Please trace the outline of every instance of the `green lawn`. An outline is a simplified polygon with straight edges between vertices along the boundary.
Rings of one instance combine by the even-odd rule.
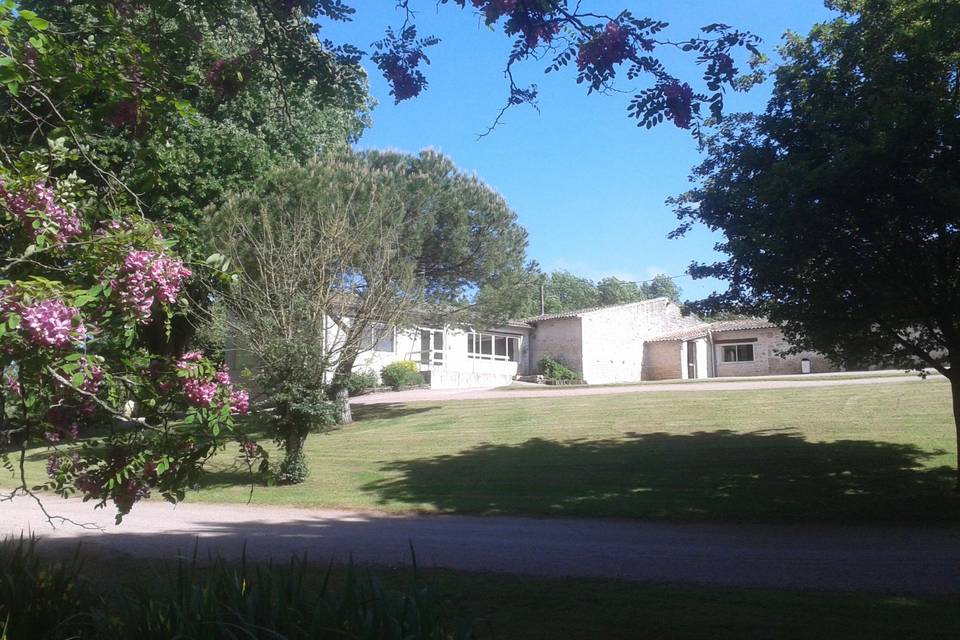
[[[746,383],[760,381],[774,381],[779,380],[813,382],[873,378],[914,378],[918,376],[917,372],[911,371],[890,370],[874,372],[847,372],[816,374],[790,374],[766,376],[655,380],[593,384],[554,385],[525,383],[515,382],[509,385],[495,388],[499,391],[531,391],[570,390],[588,388],[599,388],[633,386],[668,385],[683,385],[707,383]],[[941,375],[932,369],[927,371],[927,376],[936,379]]]
[[[960,503],[951,489],[956,458],[948,385],[940,378],[923,382],[769,390],[663,392],[622,395],[503,399],[357,407],[355,423],[330,433],[310,436],[307,447],[312,473],[306,484],[290,487],[255,487],[252,503],[316,507],[345,507],[408,511],[631,517],[676,520],[749,521],[960,521]],[[217,502],[247,502],[250,478],[225,454],[212,461],[208,479],[188,500]],[[31,457],[32,476],[42,474],[43,454]]]

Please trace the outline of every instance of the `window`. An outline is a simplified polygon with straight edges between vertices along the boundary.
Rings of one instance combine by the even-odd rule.
[[[394,352],[394,347],[395,340],[393,328],[383,323],[372,323],[365,328],[360,339],[360,351],[367,351],[372,350],[380,352]]]
[[[752,344],[740,344],[736,345],[723,346],[722,357],[724,363],[746,362],[750,362],[754,360],[754,352]]]
[[[515,336],[476,333],[468,333],[467,338],[467,358],[518,362],[519,354],[519,337]]]
[[[420,329],[420,360],[422,364],[442,365],[444,356],[444,335],[443,331],[424,329]]]

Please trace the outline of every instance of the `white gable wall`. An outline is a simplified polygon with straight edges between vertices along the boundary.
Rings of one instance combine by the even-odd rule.
[[[649,337],[677,329],[702,323],[696,316],[683,316],[680,307],[665,298],[615,306],[584,313],[582,317],[582,370],[584,379],[591,384],[641,381],[643,376],[644,343]]]

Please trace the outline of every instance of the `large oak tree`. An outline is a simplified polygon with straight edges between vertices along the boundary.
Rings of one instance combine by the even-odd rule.
[[[848,0],[832,3],[843,17],[815,27],[806,37],[790,34],[781,50],[785,61],[776,71],[774,92],[764,115],[732,117],[708,144],[706,161],[694,170],[695,188],[676,200],[682,225],[679,234],[698,221],[725,235],[717,248],[729,257],[713,264],[694,264],[692,275],[724,278],[730,289],[703,302],[700,310],[724,308],[768,316],[782,325],[794,345],[816,349],[847,366],[882,363],[897,367],[933,368],[950,380],[960,441],[960,182],[960,3],[935,0]]]

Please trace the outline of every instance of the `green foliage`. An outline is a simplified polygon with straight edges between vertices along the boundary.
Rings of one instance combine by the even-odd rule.
[[[348,380],[347,386],[350,396],[359,395],[370,389],[378,386],[380,380],[374,371],[365,370],[367,371],[358,371],[352,372]]]
[[[652,279],[646,282],[642,285],[643,299],[651,299],[661,297],[665,297],[677,304],[681,304],[681,290],[674,280],[664,274],[658,274]]]
[[[533,264],[507,281],[486,284],[480,290],[477,297],[478,305],[509,309],[510,317],[516,318],[540,315],[540,285],[544,291],[544,312],[548,314],[566,312],[595,307],[631,303],[658,297],[666,297],[679,305],[681,292],[673,279],[660,273],[651,280],[641,283],[625,281],[615,277],[606,277],[596,283],[589,279],[575,275],[567,271],[557,271],[550,273],[539,273],[537,265]]]
[[[544,356],[538,363],[537,367],[538,373],[549,379],[565,381],[582,379],[580,375],[549,356]]]
[[[309,476],[310,471],[303,448],[301,446],[298,448],[291,448],[287,450],[275,473],[277,483],[281,485],[294,485],[304,483]]]
[[[782,324],[793,345],[813,348],[848,366],[883,363],[893,366],[930,366],[953,372],[960,349],[960,285],[955,275],[960,272],[960,107],[957,69],[960,64],[960,4],[927,0],[861,0],[835,3],[842,17],[814,27],[806,37],[791,33],[781,49],[784,62],[777,70],[773,94],[763,115],[740,115],[721,127],[707,145],[707,160],[694,170],[695,189],[675,200],[682,232],[697,222],[722,232],[726,239],[717,247],[730,257],[715,264],[695,265],[693,276],[728,280],[730,289],[699,306],[765,316]]]
[[[645,293],[635,282],[629,282],[621,280],[615,277],[608,277],[599,281],[596,286],[598,294],[598,301],[600,305],[606,306],[640,301],[646,298]]]
[[[0,541],[0,636],[7,640],[30,639],[55,640],[71,637],[92,637],[92,611],[102,605],[100,597],[83,578],[83,562],[78,552],[69,558],[57,561],[42,560],[36,551],[37,539],[21,537],[19,539],[9,538]]]
[[[348,637],[363,640],[448,640],[473,637],[429,584],[418,578],[415,565],[408,584],[398,589],[387,589],[373,573],[349,565],[342,580],[332,577],[332,566],[318,581],[305,559],[294,557],[288,564],[264,565],[243,562],[237,568],[216,557],[207,567],[180,559],[175,576],[158,578],[136,589],[118,588],[102,591],[80,577],[80,559],[54,563],[37,555],[35,540],[28,541],[0,541],[0,620],[7,620],[6,637],[10,640],[122,639],[139,638],[143,640],[249,638],[277,640],[330,640]]]
[[[398,390],[402,388],[423,385],[425,381],[422,375],[419,371],[417,363],[409,360],[405,360],[392,363],[384,367],[381,371],[381,378],[384,384]]]

